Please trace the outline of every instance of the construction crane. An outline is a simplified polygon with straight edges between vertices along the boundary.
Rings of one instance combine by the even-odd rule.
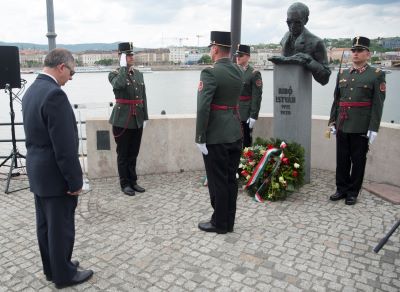
[[[196,35],[197,39],[197,47],[199,47],[199,42],[200,38],[205,37],[202,35]]]
[[[189,38],[185,37],[176,38],[179,40],[179,46],[182,47],[182,41],[185,40],[189,40]]]

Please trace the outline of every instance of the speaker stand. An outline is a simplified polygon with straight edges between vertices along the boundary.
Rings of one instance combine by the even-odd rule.
[[[25,155],[20,154],[16,146],[15,129],[15,123],[14,121],[15,117],[15,113],[13,108],[13,104],[12,89],[7,86],[5,87],[6,91],[9,91],[10,101],[10,110],[11,122],[12,144],[13,147],[11,153],[0,165],[1,168],[6,162],[10,160],[10,167],[7,179],[5,191],[6,194],[29,188],[29,185],[28,187],[24,187],[10,191],[9,192],[10,181],[12,177],[20,176],[20,172],[14,173],[13,174],[13,170],[17,169],[24,168],[20,160],[22,159],[26,159]],[[18,161],[20,161],[19,165]]]

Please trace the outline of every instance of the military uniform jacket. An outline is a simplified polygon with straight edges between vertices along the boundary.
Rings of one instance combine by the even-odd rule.
[[[111,115],[109,121],[114,126],[124,128],[135,129],[143,127],[143,122],[148,119],[147,100],[143,74],[134,68],[133,74],[129,74],[127,67],[122,67],[108,74],[109,81],[112,85],[114,94],[116,99],[139,100],[143,100],[143,103],[134,105],[130,104],[122,104],[117,102],[114,107]]]
[[[229,58],[223,58],[216,61],[213,67],[203,69],[201,73],[197,97],[197,107],[196,130],[195,142],[200,143],[213,144],[232,143],[242,138],[242,134],[240,122],[239,114],[237,109],[218,110],[211,110],[211,104],[233,107],[238,106],[240,93],[242,88],[242,71],[236,66],[232,62]]]
[[[249,65],[245,71],[244,70],[243,77],[243,87],[242,91],[240,95],[243,96],[250,96],[252,99],[245,101],[239,101],[239,109],[241,121],[247,121],[249,117],[253,118],[253,119],[257,120],[260,109],[262,97],[262,80],[261,73],[250,66]]]
[[[367,65],[361,73],[356,71],[350,73],[350,69],[342,70],[338,75],[337,84],[334,96],[334,100],[331,111],[329,124],[334,123],[337,128],[346,133],[365,133],[369,130],[378,132],[381,120],[386,88],[385,79],[385,73],[379,69],[374,68]],[[343,108],[339,106],[339,102],[370,102],[371,106],[355,107],[349,106]],[[341,118],[340,110],[344,110],[347,116],[346,120]]]

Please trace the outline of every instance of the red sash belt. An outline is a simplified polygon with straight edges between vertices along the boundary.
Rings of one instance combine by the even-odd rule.
[[[143,99],[134,100],[124,99],[116,99],[116,102],[120,104],[127,104],[131,105],[130,108],[130,112],[132,115],[136,115],[136,105],[141,104],[143,104]]]
[[[342,107],[368,107],[372,105],[372,103],[371,101],[368,101],[364,102],[339,102],[339,106]]]
[[[211,107],[210,105],[211,110],[230,110],[230,109],[234,110],[238,110],[239,108],[240,107],[236,105],[236,106],[219,105],[215,104],[211,104]]]
[[[116,99],[116,102],[122,104],[133,104],[131,105],[143,104],[143,99],[134,100],[124,99]]]
[[[339,102],[340,111],[339,112],[339,122],[338,129],[340,129],[343,124],[344,120],[346,120],[348,119],[348,115],[347,111],[348,107],[369,107],[373,104],[372,103],[371,101],[368,101],[364,102]]]
[[[240,101],[248,101],[252,99],[252,96],[240,96]]]
[[[221,110],[234,110],[234,113],[240,125],[240,120],[239,107],[238,105],[232,106],[223,105],[211,104],[210,107],[212,111]],[[243,137],[243,130],[241,126],[242,135]]]

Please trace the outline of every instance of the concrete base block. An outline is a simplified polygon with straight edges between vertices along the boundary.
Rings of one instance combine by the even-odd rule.
[[[311,155],[311,130],[312,108],[312,77],[310,72],[306,70],[301,66],[297,65],[275,65],[273,78],[274,86],[274,118],[273,137],[282,139],[287,142],[296,142],[304,147],[305,155],[305,173],[304,182],[310,183]]]

